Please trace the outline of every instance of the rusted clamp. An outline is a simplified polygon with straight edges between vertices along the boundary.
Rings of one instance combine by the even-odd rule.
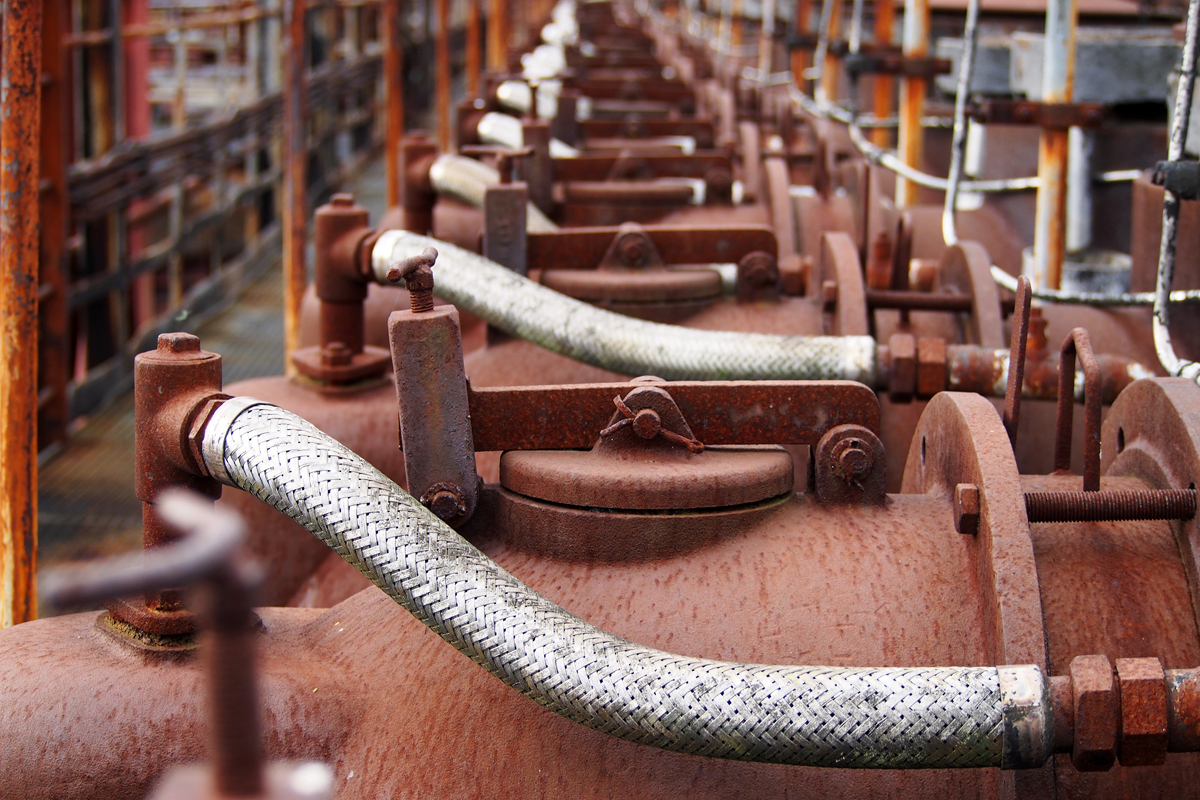
[[[660,436],[666,441],[683,446],[691,452],[698,454],[704,452],[704,444],[693,437],[685,436],[663,427],[661,415],[653,408],[642,408],[635,412],[619,396],[615,396],[612,400],[623,417],[600,432],[600,438],[607,438],[628,425],[640,438],[648,440]]]
[[[1095,128],[1103,124],[1106,114],[1104,105],[1096,103],[1046,103],[1028,100],[989,100],[969,107],[967,113],[971,119],[984,124],[1031,125],[1046,129],[1065,130],[1072,127]]]
[[[1160,161],[1156,166],[1151,179],[1153,184],[1160,186],[1180,199],[1185,200],[1193,200],[1200,199],[1200,162],[1192,161]]]

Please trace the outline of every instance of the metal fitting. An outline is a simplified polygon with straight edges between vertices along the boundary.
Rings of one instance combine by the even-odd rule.
[[[978,534],[981,512],[981,495],[979,487],[974,484],[961,483],[956,485],[954,493],[954,509],[955,529],[959,534],[974,535]]]
[[[390,267],[387,274],[388,280],[395,284],[403,280],[410,295],[410,308],[413,313],[425,313],[433,310],[434,306],[433,294],[434,280],[432,269],[438,256],[437,249],[428,246],[421,254],[409,258]]]

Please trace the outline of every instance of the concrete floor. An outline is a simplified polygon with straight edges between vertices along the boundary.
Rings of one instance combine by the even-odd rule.
[[[40,466],[38,570],[138,549],[141,545],[141,505],[133,493],[133,399],[130,393],[105,410],[79,423],[65,448]],[[231,304],[199,329],[203,348],[222,354],[225,384],[256,377],[283,373],[282,272],[278,262]],[[385,209],[386,191],[382,161],[377,159],[347,188],[370,212],[374,222]],[[313,264],[310,248],[308,264]]]

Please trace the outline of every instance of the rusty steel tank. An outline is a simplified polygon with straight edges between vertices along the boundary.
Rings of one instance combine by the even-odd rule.
[[[1040,689],[1029,761],[973,768],[868,770],[758,763],[674,753],[621,740],[563,718],[497,680],[373,586],[328,610],[259,608],[258,656],[265,754],[272,760],[319,760],[332,764],[339,798],[428,795],[719,797],[763,796],[1195,796],[1200,740],[1200,634],[1190,596],[1196,581],[1195,483],[1200,473],[1200,389],[1182,379],[1142,379],[1116,399],[1083,474],[1020,475],[1004,422],[986,398],[942,392],[929,403],[914,434],[899,493],[885,492],[879,404],[869,388],[849,382],[668,382],[652,379],[598,385],[482,388],[467,385],[453,308],[397,312],[391,335],[423,352],[396,366],[409,482],[438,488],[429,504],[489,559],[575,617],[630,642],[687,657],[750,664],[928,668],[1015,665],[1047,677]],[[95,611],[28,623],[0,632],[0,797],[140,797],[166,768],[204,752],[203,676],[187,640],[140,635]],[[285,412],[178,381],[169,396],[148,407],[146,446],[202,490],[219,480],[244,487],[282,509],[339,495],[361,463],[333,443]],[[376,524],[337,502],[311,526],[384,586],[390,548],[345,549]],[[1086,426],[1099,432],[1098,369],[1085,335],[1075,332],[1062,345],[1062,409],[1071,410],[1076,358],[1087,376]],[[504,450],[499,483],[472,485],[474,449]],[[411,370],[439,353],[444,366],[433,376]],[[780,444],[810,447],[811,462],[799,464]],[[679,749],[667,736],[649,744]],[[192,353],[190,339],[171,346]],[[566,671],[551,683],[572,684]]]

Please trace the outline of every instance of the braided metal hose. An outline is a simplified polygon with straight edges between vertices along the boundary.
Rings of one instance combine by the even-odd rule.
[[[701,330],[649,322],[599,309],[539,285],[481,256],[433,238],[402,231],[388,231],[381,235],[372,251],[372,266],[376,280],[385,284],[389,266],[434,246],[440,253],[434,270],[438,296],[484,319],[504,331],[571,358],[627,375],[655,375],[664,379],[713,380],[795,379],[808,380],[855,380],[874,387],[876,376],[876,345],[869,336],[786,336]]]
[[[246,490],[306,527],[433,631],[494,676],[554,712],[588,727],[626,740],[683,753],[742,760],[814,766],[873,768],[1039,766],[1049,755],[1053,739],[1048,683],[1037,667],[970,667],[864,668],[746,665],[683,657],[644,647],[603,632],[547,600],[494,563],[363,459],[298,416],[250,398],[234,398],[217,409],[204,432],[202,451],[209,473],[226,484]]]
[[[434,160],[429,172],[431,184],[437,193],[454,199],[477,208],[483,208],[485,192],[489,185],[499,184],[500,179],[498,171],[474,159],[456,155],[444,154]],[[558,226],[549,219],[533,203],[527,203],[527,231],[532,232],[548,232],[557,230]]]

